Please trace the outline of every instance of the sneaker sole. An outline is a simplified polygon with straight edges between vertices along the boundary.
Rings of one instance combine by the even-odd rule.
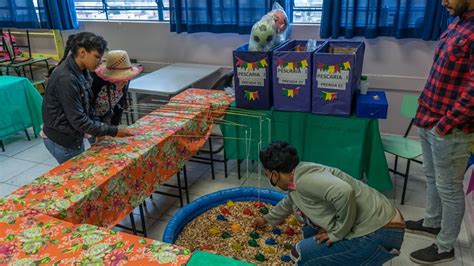
[[[427,237],[434,238],[434,240],[437,236],[437,235],[429,233],[424,231],[415,230],[407,229],[406,227],[405,231],[408,233],[419,235],[425,236]]]
[[[434,262],[430,262],[419,260],[415,258],[414,258],[410,255],[409,257],[412,262],[423,265],[429,265],[442,263],[452,261],[456,258],[455,257],[449,258],[448,258]]]

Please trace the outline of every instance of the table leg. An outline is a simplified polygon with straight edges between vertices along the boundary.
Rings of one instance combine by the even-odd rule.
[[[132,115],[133,119],[132,123],[138,120],[138,105],[137,94],[134,92],[130,92],[132,100],[133,111]]]

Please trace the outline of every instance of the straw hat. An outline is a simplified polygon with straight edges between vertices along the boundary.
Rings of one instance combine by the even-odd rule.
[[[105,65],[101,65],[95,71],[98,76],[105,80],[113,83],[118,82],[127,81],[138,75],[142,71],[141,67],[132,66],[127,52],[122,50],[113,50],[108,52],[105,56]]]

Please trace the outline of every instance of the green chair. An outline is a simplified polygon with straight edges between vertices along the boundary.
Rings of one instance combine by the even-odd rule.
[[[382,136],[382,141],[385,151],[391,154],[395,155],[394,169],[388,169],[395,174],[402,176],[405,180],[404,181],[402,196],[401,201],[402,206],[404,203],[411,161],[413,161],[422,164],[422,162],[415,159],[423,154],[420,141],[408,138],[407,137],[412,127],[416,113],[418,96],[410,95],[405,95],[402,100],[400,115],[411,119],[410,123],[404,135],[386,135]],[[405,173],[397,171],[398,157],[406,159],[407,163]]]
[[[8,54],[9,60],[5,60],[0,63],[1,66],[6,68],[6,75],[9,75],[10,67],[14,70],[18,76],[22,76],[21,71],[22,70],[25,77],[27,76],[26,71],[26,67],[29,67],[30,75],[31,80],[34,80],[34,75],[32,66],[36,64],[41,62],[45,63],[46,69],[49,69],[49,62],[48,64],[49,57],[39,56],[32,56],[30,41],[29,32],[30,31],[26,30],[28,46],[24,46],[14,45],[11,39],[3,36],[3,30],[0,29],[2,44],[5,50]],[[23,56],[23,52],[21,56],[17,56],[15,53],[14,47],[24,47],[28,48],[28,55]],[[12,36],[10,30],[8,30],[10,36]]]

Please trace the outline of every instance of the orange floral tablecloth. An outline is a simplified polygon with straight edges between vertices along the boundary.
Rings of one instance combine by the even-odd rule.
[[[28,209],[23,209],[11,201],[0,200],[0,265],[123,265],[127,264],[144,265],[157,264],[175,266],[185,265],[192,254],[188,249],[149,239],[139,237],[87,224],[75,225],[46,215],[36,210]]]
[[[9,199],[56,218],[76,224],[86,223],[110,228],[117,224],[155,190],[179,171],[188,159],[194,155],[204,144],[209,134],[212,121],[216,114],[223,113],[233,99],[222,91],[191,89],[173,98],[169,104],[142,118],[129,127],[136,135],[126,138],[112,138],[102,141],[80,155],[62,164],[39,177],[30,184],[22,187],[10,195]],[[199,101],[199,104],[186,104],[191,101]]]
[[[177,102],[188,105],[202,105],[211,107],[211,113],[214,118],[223,116],[228,107],[234,100],[232,96],[222,91],[199,89],[192,88],[185,91],[177,95],[170,100],[173,102]]]

